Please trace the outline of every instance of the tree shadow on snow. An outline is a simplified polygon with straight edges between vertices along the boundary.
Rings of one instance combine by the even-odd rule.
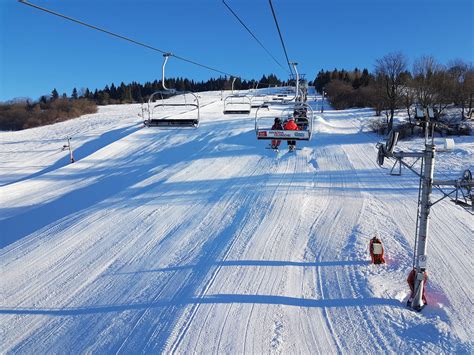
[[[171,307],[204,304],[250,304],[273,305],[280,305],[307,308],[322,308],[376,306],[387,306],[401,308],[405,308],[397,299],[370,298],[332,299],[316,299],[269,295],[231,294],[217,294],[203,297],[193,297],[181,299],[176,299],[141,303],[123,304],[83,307],[47,308],[11,308],[13,309],[0,308],[0,314],[27,315],[71,316],[108,313]]]
[[[311,262],[275,261],[271,260],[224,260],[226,261],[221,261],[205,264],[205,266],[213,266],[226,267],[230,266],[245,267],[249,266],[260,267],[320,267],[343,266],[349,266],[368,265],[370,262],[363,260],[331,261]],[[177,265],[163,268],[125,272],[119,272],[108,274],[106,275],[121,275],[160,272],[170,272],[182,270],[191,269],[198,267],[202,267],[204,265]]]
[[[0,221],[0,228],[2,235],[0,242],[0,249],[24,237],[68,216],[73,216],[90,207],[100,208],[100,203],[108,198],[128,190],[128,197],[133,197],[145,194],[151,189],[157,188],[166,183],[166,177],[149,186],[138,189],[131,188],[136,184],[141,182],[157,174],[157,166],[163,170],[178,163],[188,162],[201,157],[205,158],[214,157],[230,157],[243,154],[238,148],[202,154],[203,151],[210,150],[209,141],[213,141],[213,132],[208,132],[204,137],[168,147],[156,154],[151,154],[131,160],[116,161],[112,167],[82,170],[69,175],[67,179],[90,178],[95,178],[94,182],[86,186],[71,191],[54,200],[43,203]],[[78,149],[80,158],[92,153],[102,146],[106,146],[102,137]],[[107,137],[106,141],[111,142],[130,134],[139,129],[139,127],[130,127],[106,133]],[[225,141],[238,142],[250,140],[250,132],[244,132]],[[60,167],[61,161],[53,166],[35,174],[35,176],[43,175]],[[51,174],[44,178],[64,180],[65,176],[57,177]],[[226,181],[209,181],[215,186],[222,186]],[[216,198],[216,193],[220,195],[227,191],[222,189],[212,194],[211,198]],[[187,187],[195,189],[197,184],[190,183]],[[167,191],[173,188],[173,184],[166,184]],[[250,152],[256,151],[255,147],[249,147]]]

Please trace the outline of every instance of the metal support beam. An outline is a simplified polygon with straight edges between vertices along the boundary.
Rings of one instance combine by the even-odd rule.
[[[290,62],[295,72],[296,76],[296,91],[295,102],[300,101],[298,100],[299,96],[299,74],[296,67],[299,64],[295,62]]]
[[[426,269],[427,253],[427,240],[429,227],[430,197],[432,189],[434,170],[435,146],[431,144],[426,144],[424,154],[424,160],[423,175],[421,197],[421,205],[417,245],[415,246],[416,254],[415,264],[416,274],[414,284],[414,292],[412,306],[415,310],[421,310],[424,305],[423,299],[424,279],[424,274]]]
[[[425,305],[423,294],[426,280],[427,254],[427,243],[429,228],[429,220],[430,208],[435,204],[456,192],[456,202],[458,199],[458,191],[461,191],[465,200],[470,199],[473,203],[474,199],[471,191],[474,187],[471,171],[467,170],[463,173],[463,178],[456,180],[433,180],[436,148],[435,147],[433,133],[434,125],[431,121],[430,109],[425,111],[425,149],[421,152],[394,152],[390,148],[396,144],[396,137],[391,135],[384,146],[381,142],[377,145],[378,151],[377,161],[379,165],[383,165],[383,158],[393,158],[397,160],[392,168],[391,174],[398,163],[400,167],[398,172],[401,172],[401,166],[406,167],[420,177],[420,181],[416,231],[413,270],[410,272],[408,280],[412,293],[407,305],[418,311],[420,311]],[[433,187],[441,191],[444,196],[433,203],[430,200]],[[455,188],[451,192],[447,193],[441,190],[440,186],[450,186]],[[421,172],[415,171],[414,166],[421,158]],[[403,161],[404,158],[417,158],[411,165]],[[470,204],[466,202],[466,205],[474,210],[474,203]],[[463,188],[468,191],[468,197],[464,196]],[[430,143],[428,134],[431,127],[431,138]]]
[[[70,163],[74,163],[75,161],[73,154],[73,151],[71,143],[71,137],[67,137],[67,145],[63,145],[62,150],[68,149],[69,151],[70,159]]]
[[[396,159],[394,165],[393,164],[392,168],[390,172],[390,175],[399,176],[402,174],[402,163],[401,159]],[[399,171],[395,172],[394,171],[397,166],[398,166],[398,170]]]

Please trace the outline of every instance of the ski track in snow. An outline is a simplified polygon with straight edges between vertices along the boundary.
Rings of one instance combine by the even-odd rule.
[[[257,142],[253,130],[253,114],[224,116],[219,93],[201,93],[203,121],[198,129],[171,129],[141,128],[137,116],[139,105],[101,107],[98,113],[54,125],[18,132],[0,132],[0,271],[0,352],[26,353],[109,352],[236,353],[322,353],[441,352],[472,353],[472,239],[474,227],[472,216],[447,200],[432,207],[429,247],[428,306],[419,314],[403,307],[409,292],[405,281],[412,264],[418,179],[408,171],[395,178],[375,164],[377,137],[363,129],[373,113],[369,110],[327,111],[317,116],[313,141],[298,143],[302,150],[288,154],[283,141],[280,153],[263,149],[268,142]],[[438,158],[437,170],[443,177],[473,166],[473,138],[458,138],[456,152]],[[369,265],[368,241],[376,231],[384,241],[388,264],[381,266]],[[59,151],[65,137],[73,135],[77,163],[69,165],[65,152]],[[193,114],[167,110],[159,115],[187,117]],[[400,142],[406,148],[421,141]]]

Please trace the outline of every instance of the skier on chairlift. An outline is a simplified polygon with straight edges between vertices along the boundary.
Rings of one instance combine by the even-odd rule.
[[[383,264],[385,263],[384,254],[384,249],[381,240],[376,236],[374,236],[370,241],[369,249],[370,253],[371,259],[372,264]]]
[[[294,120],[294,117],[290,116],[292,117],[289,117],[287,122],[284,125],[284,130],[299,130],[299,129]],[[290,151],[295,151],[296,147],[296,140],[288,140],[287,142],[289,150]]]
[[[277,117],[278,118],[275,118],[273,126],[270,128],[273,130],[283,130],[281,119]],[[278,149],[281,142],[281,140],[272,140],[271,143],[271,147],[272,149],[276,150]]]

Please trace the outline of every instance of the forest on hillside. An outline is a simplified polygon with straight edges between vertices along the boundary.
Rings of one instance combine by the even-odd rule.
[[[39,100],[19,99],[4,103],[0,103],[0,130],[20,130],[55,123],[88,114],[97,112],[97,105],[143,103],[147,101],[151,94],[162,89],[161,81],[155,80],[142,84],[137,82],[106,85],[103,89],[90,90],[89,88],[73,89],[70,95],[66,93],[61,94],[54,88],[49,95],[42,95]],[[165,84],[168,88],[172,88],[181,91],[201,92],[206,91],[231,90],[233,78],[220,77],[198,82],[185,78],[169,78],[165,80]],[[271,86],[280,86],[286,84],[273,74],[262,76],[260,80],[243,80],[236,78],[234,85],[234,90],[246,90],[254,88],[263,88]]]
[[[433,56],[423,56],[414,60],[412,69],[408,67],[409,59],[401,52],[393,52],[376,60],[373,72],[365,68],[349,70],[342,69],[320,70],[309,84],[328,99],[333,108],[340,109],[369,107],[374,109],[376,116],[381,116],[386,118],[373,129],[382,133],[392,129],[396,111],[406,110],[409,125],[413,133],[413,115],[416,106],[433,107],[437,120],[442,120],[447,110],[458,109],[458,120],[465,120],[473,117],[474,77],[474,64],[459,59],[450,61],[447,65],[439,64]],[[137,82],[106,85],[103,89],[73,88],[71,95],[61,94],[54,88],[49,95],[43,95],[36,101],[29,99],[14,100],[0,105],[0,130],[19,130],[66,120],[97,111],[97,105],[145,103],[154,91],[162,90],[161,80],[154,80],[142,84]],[[200,92],[205,91],[231,90],[233,78],[221,77],[198,82],[187,78],[166,78],[165,83],[167,87],[182,91]],[[243,80],[237,77],[234,83],[234,90],[243,90],[288,85],[290,81],[283,81],[274,74],[264,75],[258,80]],[[470,133],[463,127],[454,130],[461,134]]]

